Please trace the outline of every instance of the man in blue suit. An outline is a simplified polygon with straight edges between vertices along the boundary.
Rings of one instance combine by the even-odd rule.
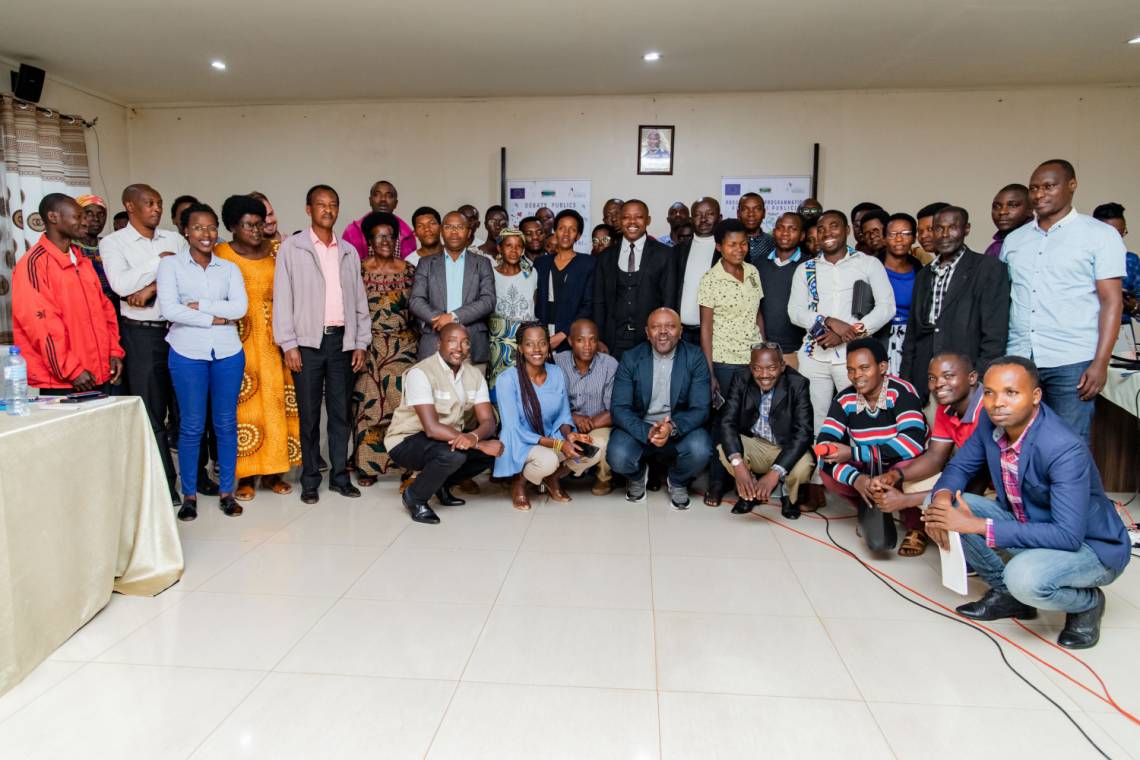
[[[681,321],[677,312],[669,308],[659,308],[649,314],[645,333],[649,342],[637,345],[623,354],[614,379],[611,414],[614,427],[607,449],[607,460],[612,470],[629,478],[627,500],[637,503],[645,501],[648,469],[645,458],[655,455],[674,460],[666,480],[672,506],[680,511],[689,507],[688,485],[707,465],[713,446],[709,433],[705,428],[710,406],[710,377],[707,363],[699,347],[681,341]]]
[[[1026,358],[1008,355],[993,362],[984,378],[983,403],[988,416],[980,418],[976,430],[944,469],[924,518],[927,532],[942,546],[947,546],[947,530],[960,533],[968,562],[991,587],[982,599],[957,607],[959,613],[974,620],[1033,619],[1039,609],[1066,611],[1066,622],[1057,643],[1069,649],[1089,648],[1097,644],[1106,601],[1100,587],[1111,583],[1124,569],[1130,559],[1129,534],[1105,493],[1088,447],[1055,412],[1040,402],[1043,394],[1036,366]],[[996,501],[962,491],[981,467],[987,467],[998,494]],[[1013,557],[1006,565],[995,550],[1000,548]]]

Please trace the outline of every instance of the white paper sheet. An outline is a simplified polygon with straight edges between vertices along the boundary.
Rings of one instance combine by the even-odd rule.
[[[946,550],[939,548],[941,562],[942,582],[945,587],[961,595],[966,595],[968,590],[966,561],[962,545],[960,533],[949,531],[948,540],[950,548]]]

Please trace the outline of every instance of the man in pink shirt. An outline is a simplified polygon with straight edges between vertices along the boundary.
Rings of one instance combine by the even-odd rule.
[[[302,502],[315,504],[322,479],[319,469],[321,403],[327,411],[328,451],[331,464],[329,490],[347,497],[360,497],[360,491],[349,481],[346,466],[350,427],[348,419],[349,401],[355,373],[363,369],[366,349],[371,343],[371,321],[356,251],[334,236],[333,229],[340,208],[336,190],[326,185],[316,185],[306,195],[306,209],[311,221],[310,227],[287,238],[278,251],[275,268],[272,323],[275,342],[281,347],[287,368],[292,372],[296,391],[296,409],[291,409],[287,398],[287,414],[299,414],[302,467]]]
[[[398,191],[390,181],[380,179],[371,186],[369,197],[370,212],[382,212],[394,214],[398,203]],[[368,257],[368,247],[363,235],[361,224],[363,217],[349,224],[342,235],[342,239],[353,246],[358,252],[360,259]],[[397,217],[399,227],[397,248],[402,258],[406,258],[417,249],[417,245],[413,230],[403,219]]]

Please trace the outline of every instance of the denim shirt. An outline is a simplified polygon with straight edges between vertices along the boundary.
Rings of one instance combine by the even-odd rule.
[[[214,316],[237,321],[246,314],[248,302],[243,278],[237,265],[214,255],[205,269],[194,261],[188,249],[183,249],[174,255],[163,258],[159,264],[157,280],[157,293],[163,316],[171,323],[166,339],[172,349],[184,357],[201,360],[222,359],[243,351],[236,324],[213,325]],[[198,309],[191,309],[186,305],[197,301]]]

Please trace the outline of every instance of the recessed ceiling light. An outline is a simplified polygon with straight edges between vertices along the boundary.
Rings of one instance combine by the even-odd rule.
[[[648,62],[653,62],[657,61],[661,58],[661,54],[655,51],[651,51],[644,54],[643,59]]]
[[[220,60],[215,60],[211,62],[211,66],[215,69],[220,71],[224,71],[227,67],[225,63]]]
[[[1128,44],[1139,45],[1140,45],[1140,36],[1136,36],[1129,40],[1128,39]]]

